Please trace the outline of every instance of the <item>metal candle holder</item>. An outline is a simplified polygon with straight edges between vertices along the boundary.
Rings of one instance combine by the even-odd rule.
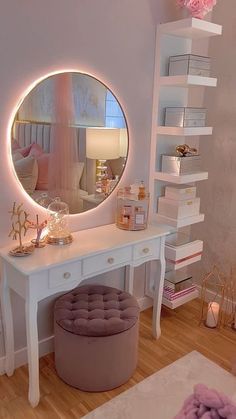
[[[203,324],[208,327],[213,328],[220,328],[223,318],[223,311],[226,289],[226,280],[225,278],[216,265],[214,265],[211,271],[204,276],[202,280],[201,289],[201,305],[200,320],[199,325]],[[207,318],[209,311],[213,319],[215,314],[214,309],[214,304],[218,306],[218,311],[216,320],[215,325],[211,326],[207,323]],[[214,293],[209,304],[205,304],[207,300],[206,295],[209,290]]]

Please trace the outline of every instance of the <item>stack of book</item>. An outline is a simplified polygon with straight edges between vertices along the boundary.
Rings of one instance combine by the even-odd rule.
[[[186,272],[183,276],[183,273],[179,271],[180,272],[167,272],[165,275],[164,288],[163,293],[163,297],[164,297],[170,301],[173,301],[192,293],[196,290],[196,285],[194,284],[193,283],[191,275],[190,277]]]

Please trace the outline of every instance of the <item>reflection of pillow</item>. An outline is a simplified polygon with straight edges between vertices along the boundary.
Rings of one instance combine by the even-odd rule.
[[[43,154],[43,150],[41,146],[39,144],[33,143],[31,146],[29,154],[31,156],[37,157],[36,158],[42,155]]]
[[[35,189],[38,177],[38,166],[37,162],[35,158],[31,156],[26,157],[19,160],[15,161],[14,165],[18,177],[24,189],[30,194],[32,194]]]
[[[41,190],[48,190],[48,177],[49,163],[49,159],[50,155],[49,153],[47,154],[43,154],[38,157],[37,156],[38,168],[38,178],[37,182],[36,189]]]
[[[12,155],[13,162],[17,161],[18,160],[22,159],[22,154],[18,151],[17,150],[13,152]]]
[[[30,144],[31,145],[21,148],[18,149],[18,150],[22,155],[23,157],[27,157],[30,151],[32,145]]]

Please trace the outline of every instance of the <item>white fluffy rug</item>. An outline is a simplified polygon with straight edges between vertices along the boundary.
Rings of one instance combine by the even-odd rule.
[[[194,384],[201,383],[223,392],[236,402],[236,377],[229,373],[206,358],[196,351],[193,351],[170,365],[157,372],[125,392],[106,403],[92,412],[83,417],[83,419],[172,419],[178,413],[182,406],[184,400],[192,393]]]

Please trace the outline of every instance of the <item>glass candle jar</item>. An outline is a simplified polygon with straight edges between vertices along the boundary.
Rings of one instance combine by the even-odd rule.
[[[117,195],[117,204],[116,225],[120,228],[126,230],[144,230],[147,226],[149,203],[149,193],[145,191],[145,186],[142,184],[140,184],[139,188],[135,190],[132,190],[131,187],[119,188]]]
[[[49,204],[48,208],[50,219],[49,217],[48,229],[47,242],[50,244],[61,245],[68,244],[72,242],[72,236],[69,231],[68,222],[69,208],[66,203],[61,201],[60,198],[56,198]]]

